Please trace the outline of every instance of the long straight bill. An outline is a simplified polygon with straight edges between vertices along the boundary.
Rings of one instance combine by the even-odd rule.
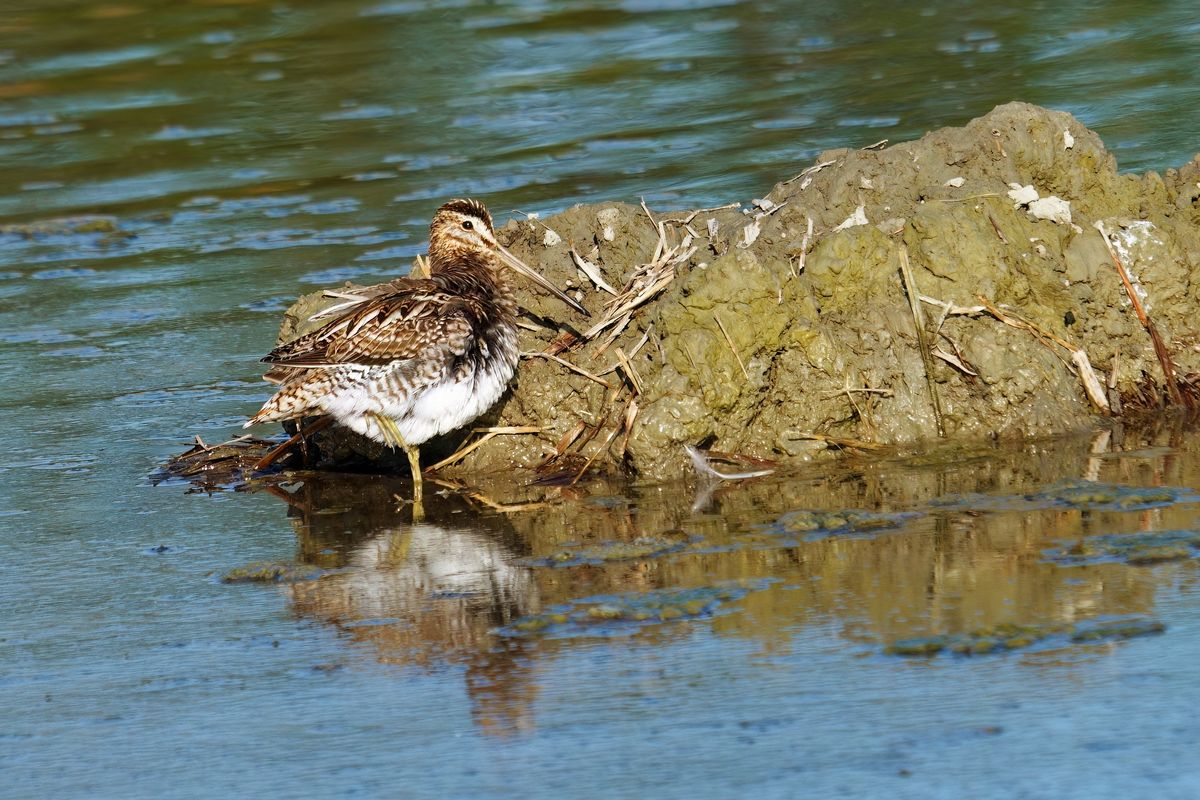
[[[497,246],[498,252],[506,264],[552,294],[565,303],[585,316],[591,316],[585,308],[558,288],[546,278],[531,268],[502,246]]]

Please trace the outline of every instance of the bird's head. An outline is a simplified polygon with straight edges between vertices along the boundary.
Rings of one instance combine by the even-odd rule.
[[[431,224],[429,253],[431,264],[435,270],[439,264],[481,256],[493,256],[503,265],[528,278],[576,310],[587,316],[588,312],[579,304],[501,245],[496,237],[491,215],[482,203],[473,199],[455,199],[441,206],[436,213]]]

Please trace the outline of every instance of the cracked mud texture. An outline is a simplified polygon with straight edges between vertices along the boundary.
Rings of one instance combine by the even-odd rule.
[[[615,392],[544,358],[524,358],[510,392],[476,424],[541,426],[540,435],[496,436],[448,471],[470,473],[534,467],[554,453],[554,445],[581,422],[602,427],[595,437],[581,436],[563,458],[600,469],[627,469],[647,479],[661,479],[689,470],[684,443],[770,459],[811,458],[828,451],[815,435],[894,445],[938,438],[937,424],[900,265],[906,248],[918,294],[967,308],[986,301],[1085,351],[1103,383],[1114,369],[1112,396],[1163,396],[1163,376],[1148,336],[1134,313],[1095,221],[1103,222],[1182,378],[1200,372],[1200,331],[1194,291],[1200,265],[1200,157],[1166,173],[1122,174],[1099,138],[1069,114],[1012,102],[966,124],[878,150],[838,149],[819,155],[820,169],[780,182],[764,196],[779,209],[760,219],[761,234],[746,247],[744,228],[754,219],[737,208],[698,213],[691,222],[696,249],[658,296],[643,305],[605,353],[596,355],[605,334],[559,355],[595,374],[604,372],[649,333],[648,342],[630,359],[641,389],[631,431],[621,428],[634,388],[620,370],[605,373]],[[1099,417],[1065,349],[987,315],[947,315],[939,305],[922,303],[929,345],[959,359],[975,376],[934,357],[931,370],[947,438],[1027,437],[1069,431],[1095,424]],[[518,299],[530,314],[561,329],[521,332],[522,351],[543,351],[560,331],[586,331],[611,299],[574,266],[568,248],[573,244],[618,291],[654,254],[659,235],[639,206],[616,203],[579,206],[543,220],[511,220],[497,233],[502,242],[560,286],[573,288],[594,317],[586,321],[523,280],[517,282]],[[381,447],[336,430],[317,437],[326,462],[358,456],[403,464]],[[1072,224],[1038,219],[1008,196],[1012,183],[1069,201]],[[316,294],[303,297],[285,316],[281,341],[311,328],[296,323],[331,301]],[[692,212],[652,208],[655,218],[685,219]],[[461,431],[440,445],[448,453],[467,435]],[[669,225],[672,245],[685,235],[681,225]],[[860,207],[867,224],[846,225]]]

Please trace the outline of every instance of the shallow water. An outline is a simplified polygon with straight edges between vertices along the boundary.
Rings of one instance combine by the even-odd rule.
[[[0,767],[6,796],[396,795],[420,797],[589,796],[1193,797],[1200,792],[1195,549],[1179,531],[1196,532],[1200,438],[1171,420],[1144,431],[890,458],[861,458],[718,489],[707,499],[693,486],[584,486],[577,492],[483,484],[495,502],[545,501],[545,507],[503,514],[457,492],[430,503],[429,521],[415,526],[392,499],[405,480],[300,475],[271,491],[188,493],[182,483],[153,486],[147,475],[195,434],[220,441],[267,395],[256,365],[291,297],[321,285],[395,275],[420,250],[430,210],[450,195],[479,195],[504,219],[515,209],[548,213],[580,201],[645,199],[656,208],[745,200],[803,169],[822,148],[910,138],[1017,98],[1071,111],[1100,133],[1126,169],[1166,169],[1191,157],[1200,111],[1193,67],[1198,25],[1189,4],[922,4],[907,10],[871,1],[847,11],[779,3],[497,3],[131,2],[5,3],[0,25],[0,223],[0,233],[0,424],[9,434],[0,462],[0,595],[9,611],[0,627]],[[914,658],[884,652],[897,641],[982,633],[1011,622],[1047,635],[1011,652]],[[311,564],[302,581],[274,586],[221,583],[221,574],[253,562]],[[1165,633],[1072,642],[1073,625],[1124,618],[1159,620]],[[1150,541],[1105,538],[1151,531]]]

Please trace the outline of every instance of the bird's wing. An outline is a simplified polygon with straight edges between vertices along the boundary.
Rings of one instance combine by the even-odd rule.
[[[329,367],[344,364],[381,364],[399,360],[440,356],[450,358],[465,353],[472,337],[473,329],[470,305],[459,296],[447,292],[431,280],[404,279],[392,282],[392,289],[354,306],[319,329],[276,348],[261,360],[280,367],[307,368]]]

